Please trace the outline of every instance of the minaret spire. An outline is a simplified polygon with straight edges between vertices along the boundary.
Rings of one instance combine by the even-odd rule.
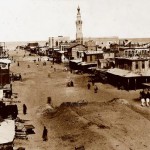
[[[80,8],[78,4],[77,12],[78,10],[77,15],[80,15]]]
[[[82,23],[80,11],[80,7],[78,6],[77,10],[77,14],[76,27],[76,40],[77,42],[82,44],[83,43],[83,39],[82,28]]]

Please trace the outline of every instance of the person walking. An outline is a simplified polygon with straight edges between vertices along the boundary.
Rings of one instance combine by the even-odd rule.
[[[98,89],[97,85],[95,85],[94,88],[94,93],[97,93]]]
[[[45,126],[44,126],[42,138],[43,138],[43,141],[47,141],[48,139],[47,135],[48,131]]]
[[[88,82],[87,86],[88,90],[91,88],[91,84]]]
[[[23,105],[23,114],[26,115],[27,113],[27,107],[24,103]]]

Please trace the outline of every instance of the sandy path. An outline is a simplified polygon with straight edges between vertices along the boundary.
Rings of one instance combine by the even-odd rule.
[[[48,61],[46,66],[42,66],[42,62],[38,62],[39,66],[37,67],[33,60],[33,59],[37,59],[37,56],[26,57],[24,59],[23,56],[25,53],[24,51],[11,51],[9,56],[13,56],[16,62],[11,64],[11,71],[17,73],[22,73],[23,82],[17,81],[13,82],[13,92],[18,94],[18,99],[22,102],[18,104],[19,110],[19,117],[23,119],[30,120],[25,123],[28,124],[33,124],[35,127],[35,134],[28,136],[30,140],[15,140],[15,146],[21,146],[26,147],[27,150],[49,150],[47,149],[55,150],[59,150],[63,148],[63,150],[67,150],[72,149],[77,144],[84,144],[84,138],[82,137],[82,142],[73,143],[69,143],[63,142],[59,135],[60,133],[64,134],[66,130],[61,127],[58,134],[55,126],[61,126],[61,121],[59,122],[43,118],[39,115],[42,108],[45,108],[47,101],[47,97],[52,97],[52,102],[54,106],[59,106],[63,102],[68,101],[72,102],[80,100],[85,100],[89,102],[105,102],[117,97],[120,98],[124,98],[128,100],[132,104],[136,105],[140,110],[143,109],[149,114],[149,110],[146,108],[142,108],[138,102],[133,100],[139,97],[139,91],[130,91],[130,92],[118,90],[110,85],[107,84],[97,83],[99,89],[98,93],[94,94],[93,86],[91,90],[87,90],[87,75],[78,75],[63,71],[63,65],[55,64],[56,72],[49,66],[53,65]],[[93,137],[90,137],[91,132],[95,132],[96,136],[94,139],[101,137],[105,142],[110,141],[107,143],[115,143],[120,145],[124,146],[123,142],[120,142],[113,137],[114,135],[112,130],[111,133],[104,133],[101,131],[100,135],[102,136],[97,135],[100,131],[97,132],[94,125],[94,127],[89,127],[91,128],[90,133],[88,129],[87,138],[90,138],[85,141],[86,144],[88,140],[91,141]],[[49,134],[48,133],[49,138],[48,142],[43,142],[41,136],[42,138],[42,131],[45,124],[48,128]],[[28,114],[24,116],[22,113],[22,106],[24,102],[28,108]],[[74,81],[74,87],[66,87],[66,82],[70,79]],[[99,146],[99,142],[95,140],[95,147],[94,143],[90,145],[93,146],[93,150],[95,150]],[[110,148],[108,144],[108,146],[102,142],[102,149]],[[18,59],[20,63],[19,68],[17,64]],[[27,64],[31,66],[31,68],[27,68]],[[50,78],[48,78],[48,73],[50,73]],[[84,132],[83,136],[87,137]],[[92,149],[89,144],[90,150]],[[96,109],[94,106],[93,110]],[[116,119],[114,115],[114,120]],[[101,135],[104,134],[104,136]]]

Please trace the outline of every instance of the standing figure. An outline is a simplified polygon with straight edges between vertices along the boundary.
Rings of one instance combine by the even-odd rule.
[[[94,88],[94,92],[97,93],[98,89],[98,88],[95,84]]]
[[[93,87],[95,83],[93,79],[92,82]]]
[[[18,61],[18,67],[20,65]]]
[[[90,90],[91,85],[89,82],[87,85],[88,90],[89,88]]]
[[[20,81],[22,81],[22,77],[20,73],[19,75]]]
[[[140,92],[141,105],[141,106],[145,106],[146,96],[144,88],[143,91]]]
[[[74,85],[73,81],[71,80],[70,82],[70,86],[73,87]]]
[[[44,126],[42,138],[43,138],[43,141],[47,141],[48,139],[47,135],[48,131],[45,126]]]
[[[27,107],[24,103],[23,105],[23,114],[26,115],[27,113]]]

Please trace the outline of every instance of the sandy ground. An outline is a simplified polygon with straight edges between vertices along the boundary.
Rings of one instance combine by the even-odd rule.
[[[108,84],[96,83],[99,89],[98,93],[94,93],[93,86],[89,91],[87,88],[87,83],[88,79],[87,74],[81,75],[73,74],[63,71],[64,67],[63,65],[54,64],[52,69],[52,63],[48,61],[46,66],[41,65],[44,62],[38,62],[39,66],[37,68],[37,63],[32,62],[39,57],[37,56],[28,56],[28,53],[26,52],[26,57],[22,57],[25,53],[23,50],[17,51],[10,51],[9,53],[17,62],[11,64],[11,72],[22,74],[22,81],[17,81],[13,82],[13,92],[18,94],[17,100],[22,102],[18,103],[19,111],[19,118],[26,120],[25,124],[33,124],[35,127],[35,134],[28,135],[28,140],[20,139],[15,139],[14,143],[16,147],[22,146],[29,150],[74,150],[75,145],[76,146],[84,145],[86,150],[149,150],[150,148],[149,142],[150,130],[150,108],[146,107],[141,107],[140,103],[137,99],[139,96],[139,90],[135,91],[129,91],[119,90]],[[88,101],[88,105],[77,107],[67,107],[59,106],[64,102],[75,102],[81,100]],[[46,142],[42,141],[42,135],[44,124],[48,130],[48,141]],[[52,105],[56,109],[52,110],[47,107],[47,97],[52,97]],[[27,104],[27,115],[23,115],[22,110],[22,105]],[[74,87],[66,87],[66,83],[71,79],[74,83]],[[112,100],[115,98],[120,98],[126,100]],[[19,61],[20,65],[18,68],[17,61]],[[26,67],[30,64],[30,68]],[[57,68],[55,72],[53,68]],[[47,77],[49,73],[51,77]],[[41,60],[44,61],[45,57]]]

